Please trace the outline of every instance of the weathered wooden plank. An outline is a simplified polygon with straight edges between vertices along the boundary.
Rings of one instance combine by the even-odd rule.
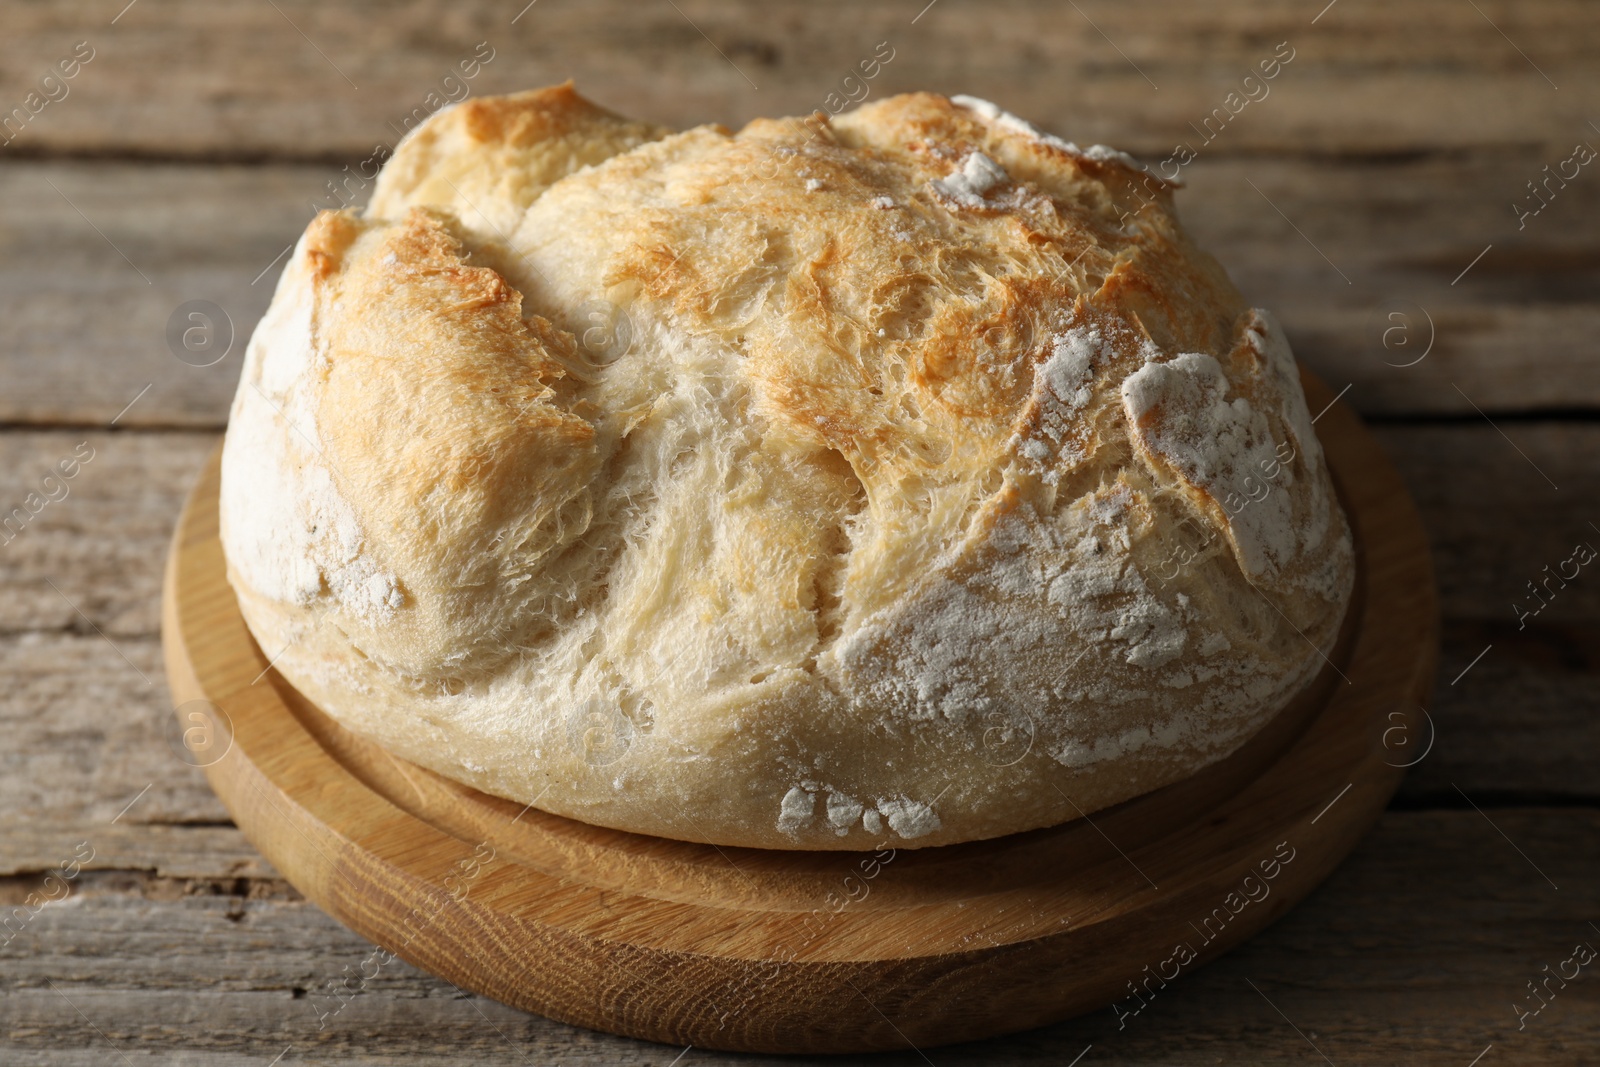
[[[1414,734],[1398,733],[1374,739],[1385,746],[1391,763],[1413,765],[1398,794],[1398,802],[1408,806],[1461,805],[1461,789],[1483,804],[1517,800],[1600,800],[1600,776],[1595,773],[1596,754],[1600,752],[1600,628],[1532,625],[1520,633],[1514,625],[1449,622],[1445,626],[1440,670],[1427,709],[1433,731],[1420,726]]]
[[[1600,903],[1600,855],[1590,846],[1600,824],[1597,811],[1494,811],[1494,824],[1470,811],[1388,814],[1343,867],[1309,900],[1241,949],[1147,998],[1147,1007],[1121,1021],[1110,1009],[1049,1028],[988,1042],[927,1052],[938,1065],[1066,1063],[1092,1044],[1092,1063],[1321,1062],[1310,1041],[1333,1061],[1465,1065],[1492,1043],[1501,1063],[1571,1064],[1600,1041],[1600,987],[1585,969],[1519,1030],[1513,1004],[1535,1005],[1524,984],[1558,967],[1578,942],[1600,943],[1590,923]],[[399,963],[351,980],[342,1007],[329,985],[360,973],[370,947],[312,907],[267,883],[185,887],[108,875],[84,875],[70,902],[46,906],[0,953],[0,1048],[7,1064],[102,1064],[117,1048],[133,1062],[266,1063],[289,1048],[282,1062],[668,1064],[681,1050],[581,1031],[471,997]],[[766,1060],[693,1051],[680,1062],[753,1063]],[[882,1062],[922,1064],[922,1057],[909,1053]],[[1130,978],[1142,978],[1143,961],[1130,961]]]
[[[153,636],[106,635],[85,627],[88,633],[30,632],[0,637],[0,675],[8,681],[0,695],[0,809],[8,816],[0,825],[0,877],[50,870],[76,857],[86,870],[146,871],[172,878],[275,877],[275,872],[231,824],[230,816],[185,754],[162,670],[159,643]]]
[[[0,834],[0,879],[13,878],[30,891],[50,873],[76,867],[85,872],[145,872],[158,879],[212,882],[233,879],[279,879],[277,872],[233,826],[149,822],[173,814],[170,801],[154,788],[142,799],[127,798],[134,806],[114,824],[104,819],[92,822],[45,817],[21,819]],[[39,778],[59,792],[70,777]],[[189,776],[165,769],[164,774],[180,778],[180,789],[187,789]],[[4,902],[15,905],[27,896],[20,891]],[[227,816],[212,796],[217,819],[225,821]],[[54,896],[60,892],[51,886],[46,893]],[[81,754],[83,745],[72,748]]]
[[[161,676],[159,652],[153,639],[119,639],[115,650],[91,634],[88,638],[57,634],[0,639],[0,661],[8,681],[0,712],[7,739],[0,763],[5,775],[0,791],[6,811],[26,823],[27,833],[38,833],[39,820],[71,821],[68,833],[108,825],[125,808],[130,808],[119,824],[226,822],[229,816],[211,794],[202,777],[185,765],[171,743],[173,710]],[[153,682],[149,687],[122,654]]]
[[[1303,160],[1208,160],[1193,164],[1178,205],[1195,236],[1226,266],[1251,300],[1278,313],[1302,357],[1366,414],[1458,413],[1600,406],[1600,361],[1592,360],[1588,341],[1600,331],[1600,180],[1583,176],[1519,233],[1509,205],[1539,169],[1539,157],[1514,153],[1458,159],[1326,164]],[[309,166],[150,166],[76,163],[0,165],[0,380],[0,423],[107,423],[137,398],[118,425],[222,426],[246,341],[269,298],[280,267],[272,264],[304,226],[332,168]],[[224,358],[220,331],[206,357],[177,358],[167,338],[168,325],[183,304],[201,299],[220,306],[232,326],[233,342]],[[1491,243],[1494,247],[1457,283],[1455,278]]]
[[[159,632],[159,597],[166,547],[187,489],[219,439],[215,434],[51,431],[0,433],[0,514],[13,525],[0,528],[0,633],[70,628],[94,636],[94,626],[119,643],[125,635],[152,637]],[[63,479],[61,463],[77,463],[75,477]]]
[[[1541,166],[1563,159],[1530,152],[1417,160],[1401,164],[1283,164],[1244,159],[1195,166],[1178,206],[1199,244],[1214,253],[1249,299],[1279,316],[1298,354],[1336,390],[1351,385],[1346,401],[1366,415],[1457,414],[1598,406],[1600,363],[1592,355],[1600,318],[1600,177],[1582,176],[1552,197],[1548,208],[1520,223],[1512,205],[1533,203],[1525,184],[1541,177]]]
[[[0,404],[0,422],[107,424],[125,410],[117,425],[163,424],[220,426],[224,422],[249,333],[269,302],[278,271],[266,268],[301,233],[312,212],[304,202],[314,195],[320,172],[310,168],[184,167],[145,168],[125,165],[36,166],[11,164],[0,168],[0,377],[7,383]],[[178,358],[167,341],[167,325],[182,304],[198,300],[212,301],[232,320],[231,350],[222,332],[214,335],[220,362],[202,367],[215,356]]]
[[[1408,153],[1424,147],[1565,143],[1582,129],[1600,27],[1580,0],[1468,5],[1442,0],[1386,5],[1349,0],[1324,13],[1322,4],[1244,0],[1200,6],[1176,2],[1057,4],[1042,0],[1008,0],[975,13],[968,4],[916,1],[864,5],[832,0],[781,10],[753,1],[634,5],[620,0],[529,4],[475,0],[449,5],[315,4],[307,0],[261,5],[208,5],[199,0],[132,7],[79,0],[73,3],[12,5],[0,53],[0,103],[14,107],[82,40],[95,55],[24,128],[11,151],[362,159],[377,141],[392,141],[411,109],[462,90],[443,80],[483,42],[494,57],[465,88],[499,93],[569,78],[610,106],[676,126],[820,109],[880,41],[893,48],[893,60],[867,86],[875,94],[914,89],[977,93],[1082,140],[1102,140],[1153,153],[1196,138],[1195,130],[1282,41],[1292,60],[1215,139],[1218,152]]]
[[[1546,605],[1528,621],[1549,625],[1583,622],[1600,615],[1600,574],[1595,566],[1564,566],[1579,541],[1600,548],[1600,475],[1600,425],[1574,422],[1506,422],[1496,426],[1476,420],[1459,424],[1375,427],[1375,433],[1408,482],[1433,542],[1443,617],[1519,625],[1518,611]],[[1549,576],[1563,570],[1577,578],[1541,585]],[[1549,590],[1536,597],[1528,588],[1532,581]]]

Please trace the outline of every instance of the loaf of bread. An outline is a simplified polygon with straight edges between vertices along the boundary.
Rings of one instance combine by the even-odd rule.
[[[221,518],[230,582],[265,657],[324,712],[397,755],[494,795],[593,824],[676,839],[792,850],[916,847],[982,839],[1067,821],[1185,777],[1239,748],[1321,670],[1352,595],[1355,555],[1284,335],[1182,231],[1172,210],[1172,186],[1118,151],[1063,142],[979,99],[910,93],[841,114],[674,132],[611,115],[565,86],[454,105],[412,132],[386,164],[365,212],[322,212],[299,241],[249,349],[223,452]]]

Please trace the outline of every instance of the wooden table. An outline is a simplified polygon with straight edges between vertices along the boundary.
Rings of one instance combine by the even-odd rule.
[[[1182,140],[1196,149],[1179,209],[1252,300],[1279,313],[1299,354],[1366,416],[1411,483],[1434,539],[1446,634],[1433,716],[1437,738],[1369,839],[1317,895],[1244,948],[1175,985],[1120,1031],[1110,1011],[986,1044],[906,1053],[899,1063],[1114,1063],[1557,1064],[1600,1062],[1600,978],[1587,966],[1538,1006],[1529,991],[1585,941],[1600,947],[1600,576],[1586,570],[1535,602],[1527,586],[1558,570],[1580,540],[1600,547],[1600,175],[1573,160],[1577,144],[1600,145],[1600,19],[1579,0],[1334,0],[1207,4],[948,0],[774,6],[692,0],[408,3],[0,2],[0,117],[21,105],[60,61],[92,54],[0,151],[0,514],[37,492],[50,498],[0,550],[0,891],[0,1063],[8,1065],[345,1063],[474,1064],[755,1062],[584,1032],[475,998],[400,964],[336,999],[369,947],[301,899],[238,833],[199,775],[175,755],[157,637],[160,563],[180,500],[223,427],[246,336],[268,301],[280,256],[338,177],[387,143],[461,60],[493,53],[469,89],[497,93],[566,79],[614,109],[680,126],[826,108],[852,69],[887,41],[894,57],[867,86],[873,98],[909,88],[976,93],[1078,142],[1107,141],[1159,162]],[[221,343],[180,361],[167,334],[188,301],[211,301],[232,321],[232,349]],[[1239,106],[1250,68],[1292,48],[1264,97]],[[65,460],[73,478],[42,483]]]

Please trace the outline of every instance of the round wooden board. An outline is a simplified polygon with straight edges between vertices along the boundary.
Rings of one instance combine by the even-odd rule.
[[[1281,916],[1332,871],[1381,812],[1428,729],[1422,711],[1435,668],[1438,620],[1427,540],[1400,478],[1352,413],[1336,404],[1319,418],[1319,433],[1356,535],[1359,595],[1321,679],[1236,755],[1188,780],[1069,824],[969,845],[855,854],[721,848],[596,828],[482,794],[401,760],[333,723],[278,676],[250,636],[226,579],[217,525],[218,457],[213,456],[180,518],[167,568],[163,628],[167,671],[187,743],[240,828],[289,881],[330,914],[399,957],[465,988],[566,1022],[679,1045],[773,1052],[836,1052],[922,1048],[1028,1028],[1108,1005],[1119,1015]],[[340,973],[346,994],[323,999],[331,1015],[390,959],[380,952]],[[1306,376],[1311,409],[1331,402],[1329,391]]]

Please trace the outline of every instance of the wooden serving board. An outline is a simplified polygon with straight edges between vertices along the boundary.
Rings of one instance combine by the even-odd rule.
[[[593,827],[485,795],[399,759],[332,722],[275,673],[249,634],[226,579],[217,523],[218,455],[192,492],[175,534],[165,580],[163,635],[167,669],[188,751],[249,839],[309,899],[386,950],[461,987],[570,1023],[679,1045],[773,1052],[835,1052],[923,1048],[1036,1026],[1095,1009],[1134,1013],[1173,981],[1265,927],[1311,891],[1359,841],[1430,737],[1422,705],[1434,674],[1438,635],[1432,567],[1425,535],[1400,478],[1350,410],[1336,404],[1320,417],[1318,430],[1356,535],[1359,589],[1343,636],[1320,680],[1236,755],[1186,781],[1062,826],[967,845],[855,854],[720,848]],[[333,1015],[393,959],[378,951],[349,969],[343,992],[322,1009]],[[1311,410],[1331,402],[1329,390],[1307,378]]]

